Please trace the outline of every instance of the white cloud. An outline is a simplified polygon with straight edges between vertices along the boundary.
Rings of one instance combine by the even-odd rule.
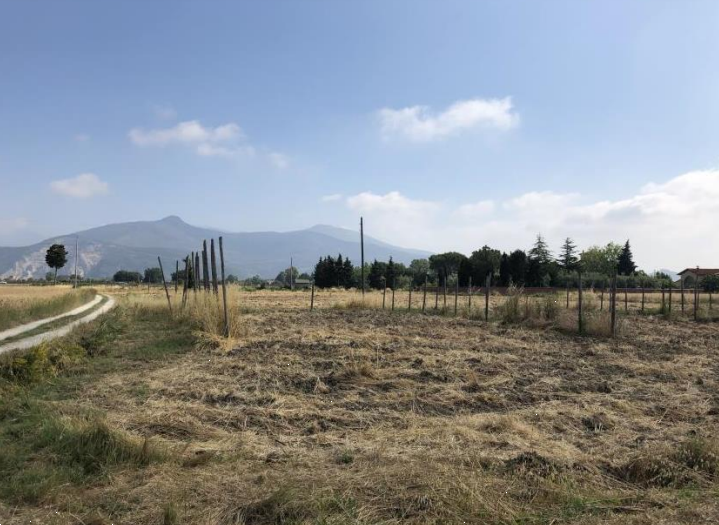
[[[288,156],[284,154],[276,152],[268,153],[268,158],[271,164],[276,168],[281,170],[288,168],[290,164],[290,160]]]
[[[140,146],[164,146],[172,144],[210,144],[243,139],[244,135],[240,127],[234,123],[228,123],[215,128],[205,127],[197,120],[193,120],[179,123],[174,127],[149,130],[145,130],[141,128],[133,128],[128,135],[132,142]]]
[[[333,194],[325,195],[320,198],[321,202],[335,202],[341,200],[343,196],[342,194],[336,193],[338,194]]]
[[[620,242],[630,239],[639,266],[649,270],[660,268],[680,269],[697,265],[711,267],[719,267],[719,252],[716,247],[716,230],[719,223],[719,169],[685,173],[662,183],[648,184],[631,196],[614,200],[590,200],[576,193],[557,193],[549,191],[529,192],[505,200],[498,206],[488,201],[451,206],[444,202],[415,200],[396,192],[380,195],[367,192],[346,198],[348,209],[363,213],[372,235],[396,244],[437,251],[456,250],[467,254],[485,244],[504,250],[529,248],[538,232],[542,232],[556,250],[568,235],[582,248],[611,241]]]
[[[473,219],[486,217],[494,211],[495,207],[495,203],[491,200],[484,200],[474,203],[461,205],[458,209],[456,213],[461,216],[468,219]]]
[[[474,99],[458,101],[441,113],[433,114],[427,106],[415,106],[399,109],[383,108],[378,112],[383,138],[388,139],[398,137],[417,142],[426,142],[443,138],[476,128],[481,127],[503,131],[516,127],[519,123],[519,115],[513,111],[512,101],[510,97],[499,99]]]
[[[97,195],[108,194],[108,183],[101,181],[94,173],[84,173],[72,178],[53,181],[50,184],[52,191],[59,194],[76,198],[88,198]]]

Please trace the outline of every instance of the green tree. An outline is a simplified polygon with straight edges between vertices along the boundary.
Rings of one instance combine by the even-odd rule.
[[[457,272],[461,261],[467,257],[459,252],[446,252],[439,254],[433,255],[429,257],[430,269],[434,271],[439,277],[439,284],[443,286],[445,278]]]
[[[592,272],[608,276],[613,275],[617,268],[618,260],[623,247],[610,241],[605,247],[592,246],[582,252],[580,258],[582,268],[584,272]]]
[[[633,260],[633,256],[631,250],[629,241],[628,239],[622,249],[617,261],[617,270],[620,275],[632,275],[636,269],[636,265]]]
[[[47,265],[54,270],[54,285],[57,281],[57,270],[64,267],[67,262],[67,257],[68,253],[63,244],[52,244],[46,252],[45,260]]]
[[[428,259],[415,259],[411,261],[409,267],[409,271],[412,276],[413,284],[415,286],[422,286],[424,282],[430,271],[430,265]]]
[[[475,286],[484,286],[486,276],[490,273],[498,277],[501,258],[501,252],[486,245],[479,250],[473,251],[469,259],[472,266],[472,281]]]
[[[500,261],[499,270],[499,286],[508,286],[512,283],[510,266],[509,257],[507,253],[502,253]]]
[[[123,270],[119,270],[114,274],[113,279],[114,282],[123,282],[127,283],[131,282],[135,282],[139,283],[144,277],[139,272]]]
[[[390,255],[389,261],[386,266],[385,273],[385,281],[388,288],[394,289],[397,277],[397,269],[394,262],[392,257]]]
[[[510,277],[510,284],[513,284],[517,286],[523,286],[526,281],[528,266],[527,256],[525,252],[521,250],[515,250],[508,255],[508,269]]]
[[[544,266],[549,265],[552,261],[552,255],[549,249],[548,245],[540,232],[536,238],[535,242],[532,248],[528,254],[529,258],[536,260],[540,265]]]
[[[152,268],[146,268],[144,271],[144,275],[143,282],[148,283],[162,283],[162,276],[161,271],[159,267],[154,267]]]
[[[710,275],[705,277],[702,281],[702,288],[705,292],[709,292],[713,293],[719,291],[719,275]]]
[[[384,278],[386,277],[386,263],[374,260],[370,267],[370,271],[368,275],[368,284],[371,288],[378,289],[382,289],[385,284]]]
[[[233,274],[230,274],[226,276],[225,281],[226,283],[230,284],[239,282],[239,278]],[[256,275],[251,278],[252,279],[258,280],[261,285],[264,281],[258,276],[260,275]]]
[[[571,271],[577,269],[579,260],[577,254],[576,246],[571,238],[567,237],[562,245],[559,256],[557,260],[558,263],[561,268],[567,271]]]

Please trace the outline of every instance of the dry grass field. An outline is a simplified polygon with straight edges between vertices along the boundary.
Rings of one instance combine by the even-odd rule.
[[[95,291],[87,288],[75,290],[69,285],[43,286],[17,285],[2,285],[0,289],[0,331],[36,320],[57,315],[75,308],[90,301],[95,296]]]
[[[717,523],[719,519],[719,369],[719,323],[694,322],[680,316],[627,315],[617,339],[572,333],[572,311],[502,322],[504,298],[492,297],[492,322],[435,313],[406,313],[407,295],[397,294],[395,312],[381,310],[381,295],[375,292],[365,300],[376,308],[363,308],[355,293],[333,291],[316,294],[314,311],[309,312],[309,292],[231,292],[233,327],[231,345],[218,342],[219,311],[212,298],[190,296],[187,310],[170,320],[163,291],[116,291],[121,305],[103,320],[25,357],[11,356],[0,362],[0,524],[191,524],[196,525],[462,523],[521,524],[598,523]],[[547,306],[547,299],[521,299],[526,302]]]

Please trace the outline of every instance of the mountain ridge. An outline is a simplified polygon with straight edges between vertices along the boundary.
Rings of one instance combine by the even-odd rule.
[[[88,277],[110,277],[118,270],[140,271],[157,265],[157,256],[162,258],[167,276],[174,269],[175,261],[180,261],[191,251],[201,250],[202,240],[216,239],[222,235],[227,273],[245,277],[255,275],[270,278],[289,266],[291,256],[299,271],[311,271],[319,257],[341,253],[358,265],[360,261],[359,233],[329,225],[316,225],[307,229],[284,232],[267,231],[259,232],[228,232],[190,225],[175,214],[153,221],[136,221],[108,224],[77,232],[52,237],[28,246],[12,247],[0,247],[0,278],[42,278],[49,269],[44,262],[45,250],[53,243],[63,243],[68,251],[68,262],[60,273],[69,274],[74,273],[75,257],[74,249],[76,237],[79,245],[78,274]],[[413,259],[427,257],[431,252],[398,247],[365,235],[365,261],[386,260],[391,256],[397,261],[407,264]]]

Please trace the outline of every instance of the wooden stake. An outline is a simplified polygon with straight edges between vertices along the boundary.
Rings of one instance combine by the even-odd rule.
[[[184,308],[187,298],[187,292],[189,284],[188,277],[189,277],[188,262],[189,257],[187,255],[184,260],[185,264],[185,268],[183,284],[182,307]]]
[[[227,296],[225,278],[225,269],[223,248],[223,244],[222,235],[219,238],[219,246],[221,269],[221,282],[223,298],[224,318],[224,333],[225,337],[229,337],[230,332],[227,305]]]
[[[391,310],[393,313],[395,306],[395,293],[396,283],[396,279],[393,278],[392,292],[391,303]]]
[[[216,295],[219,293],[218,284],[217,270],[216,261],[216,256],[214,239],[211,239],[210,249],[211,261],[212,282],[212,286],[213,290]]]
[[[566,309],[569,309],[569,300],[570,296],[569,287],[569,282],[567,279],[566,286]]]
[[[695,282],[694,287],[694,309],[693,316],[695,321],[699,320],[698,319],[698,307],[699,299],[698,286],[698,282]]]
[[[411,311],[412,301],[412,292],[413,284],[414,283],[410,284],[409,290],[408,309],[407,307],[408,312]]]
[[[383,288],[382,307],[382,309],[385,309],[386,291],[386,278],[382,276]]]
[[[583,316],[583,308],[582,295],[583,289],[581,272],[578,272],[578,330],[581,335],[584,331]]]
[[[203,248],[202,255],[203,271],[204,287],[205,291],[210,291],[210,276],[208,260],[208,255],[207,244],[206,240],[203,240]]]
[[[315,284],[314,280],[312,280],[311,287],[311,301],[310,310],[312,311],[314,307],[314,302],[315,288]]]
[[[195,252],[195,287],[198,291],[202,283],[201,270],[201,261],[200,257],[199,252]]]
[[[604,286],[601,291],[600,298],[600,311],[603,311],[604,299],[604,292],[605,294]]]
[[[628,295],[627,288],[625,285],[624,290],[624,298],[625,308],[625,312],[628,312]]]
[[[446,269],[444,273],[443,294],[443,312],[447,313],[446,312],[447,308],[447,286],[448,276],[446,271]]]
[[[426,297],[427,291],[428,277],[429,276],[425,275],[425,280],[423,288],[422,313],[423,312],[424,313],[426,309]]]
[[[611,301],[610,307],[611,315],[611,331],[612,337],[616,337],[616,301],[617,279],[616,272],[613,276],[612,282]]]
[[[490,289],[491,283],[491,273],[486,275],[485,290],[485,321],[488,322],[489,308]]]
[[[472,277],[470,274],[468,281],[468,317],[471,317],[471,310],[472,290]]]
[[[685,310],[685,303],[684,284],[684,280],[683,276],[680,280],[681,286],[680,290],[681,296],[681,310],[683,314]]]
[[[172,307],[168,289],[166,280],[165,279],[164,272],[160,257],[158,255],[158,262],[160,267],[162,280],[166,294],[166,296],[170,313],[172,316]]]
[[[78,285],[78,238],[76,235],[76,241],[75,262],[75,267],[74,284],[74,288],[77,289]]]
[[[439,289],[440,274],[438,270],[437,275],[437,283],[435,293],[435,305],[434,310],[438,310]]]
[[[645,289],[642,285],[641,292],[641,312],[644,313],[645,309]]]
[[[176,272],[174,286],[175,284],[175,293],[176,295],[178,291],[179,271],[179,260],[176,260]]]
[[[459,280],[459,275],[458,273],[455,290],[454,311],[454,315],[457,316],[458,310],[458,300]]]
[[[668,309],[670,313],[672,310],[672,290],[673,284],[672,282],[669,286],[668,295]],[[663,296],[663,300],[662,298],[663,304],[663,310],[664,308],[664,290],[662,292]]]

